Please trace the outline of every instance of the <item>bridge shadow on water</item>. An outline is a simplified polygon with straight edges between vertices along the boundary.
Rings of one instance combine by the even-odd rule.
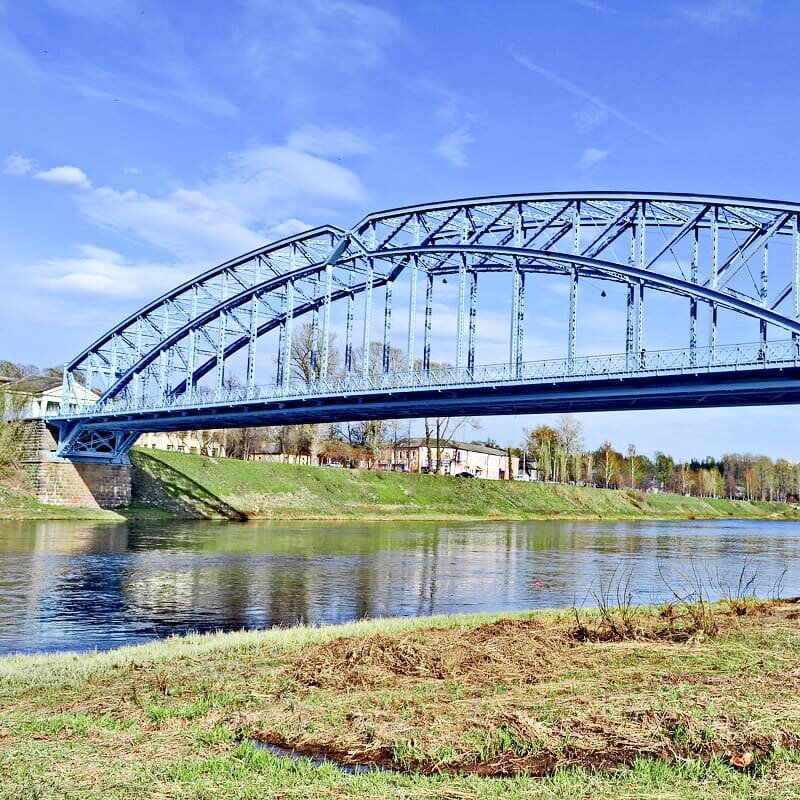
[[[191,518],[219,518],[243,521],[248,519],[246,514],[235,508],[182,472],[145,452],[138,451],[131,454],[131,460],[134,466],[133,493],[134,502],[162,507],[181,516]]]

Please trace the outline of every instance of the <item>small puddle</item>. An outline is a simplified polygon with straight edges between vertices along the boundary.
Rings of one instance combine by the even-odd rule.
[[[293,760],[306,759],[314,766],[330,765],[335,767],[345,774],[362,774],[377,771],[379,767],[356,764],[346,764],[335,760],[327,756],[316,753],[305,752],[292,748],[283,747],[256,739],[249,739],[250,743],[259,750],[266,751],[273,755]]]

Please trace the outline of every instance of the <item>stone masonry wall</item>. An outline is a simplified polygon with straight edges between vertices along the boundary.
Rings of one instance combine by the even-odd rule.
[[[56,441],[42,419],[23,422],[23,449],[22,460],[38,500],[44,503],[66,507],[87,508],[111,508],[131,504],[131,467],[126,465],[101,464],[51,460],[56,447]]]

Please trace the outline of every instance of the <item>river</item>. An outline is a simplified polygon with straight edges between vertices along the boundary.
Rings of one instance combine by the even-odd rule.
[[[784,596],[800,596],[800,523],[788,521],[690,521],[631,522],[319,523],[134,522],[114,523],[51,521],[0,522],[0,653],[106,649],[196,631],[255,629],[299,623],[336,623],[362,618],[570,607],[574,603],[594,606],[596,594],[628,585],[636,602],[656,602],[689,590],[697,575],[712,596],[737,591],[740,574],[755,578],[750,590],[766,597],[778,591]]]

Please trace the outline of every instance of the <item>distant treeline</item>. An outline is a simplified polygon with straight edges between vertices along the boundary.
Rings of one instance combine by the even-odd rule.
[[[732,499],[795,501],[800,497],[800,465],[784,459],[773,460],[763,455],[731,453],[717,459],[710,457],[700,460],[677,460],[664,452],[656,452],[653,457],[638,453],[635,445],[630,444],[624,453],[617,450],[607,441],[594,451],[584,449],[580,423],[569,415],[563,415],[557,428],[544,425],[525,431],[525,441],[521,453],[532,476],[541,480],[607,487],[669,492],[706,497],[726,497]]]

